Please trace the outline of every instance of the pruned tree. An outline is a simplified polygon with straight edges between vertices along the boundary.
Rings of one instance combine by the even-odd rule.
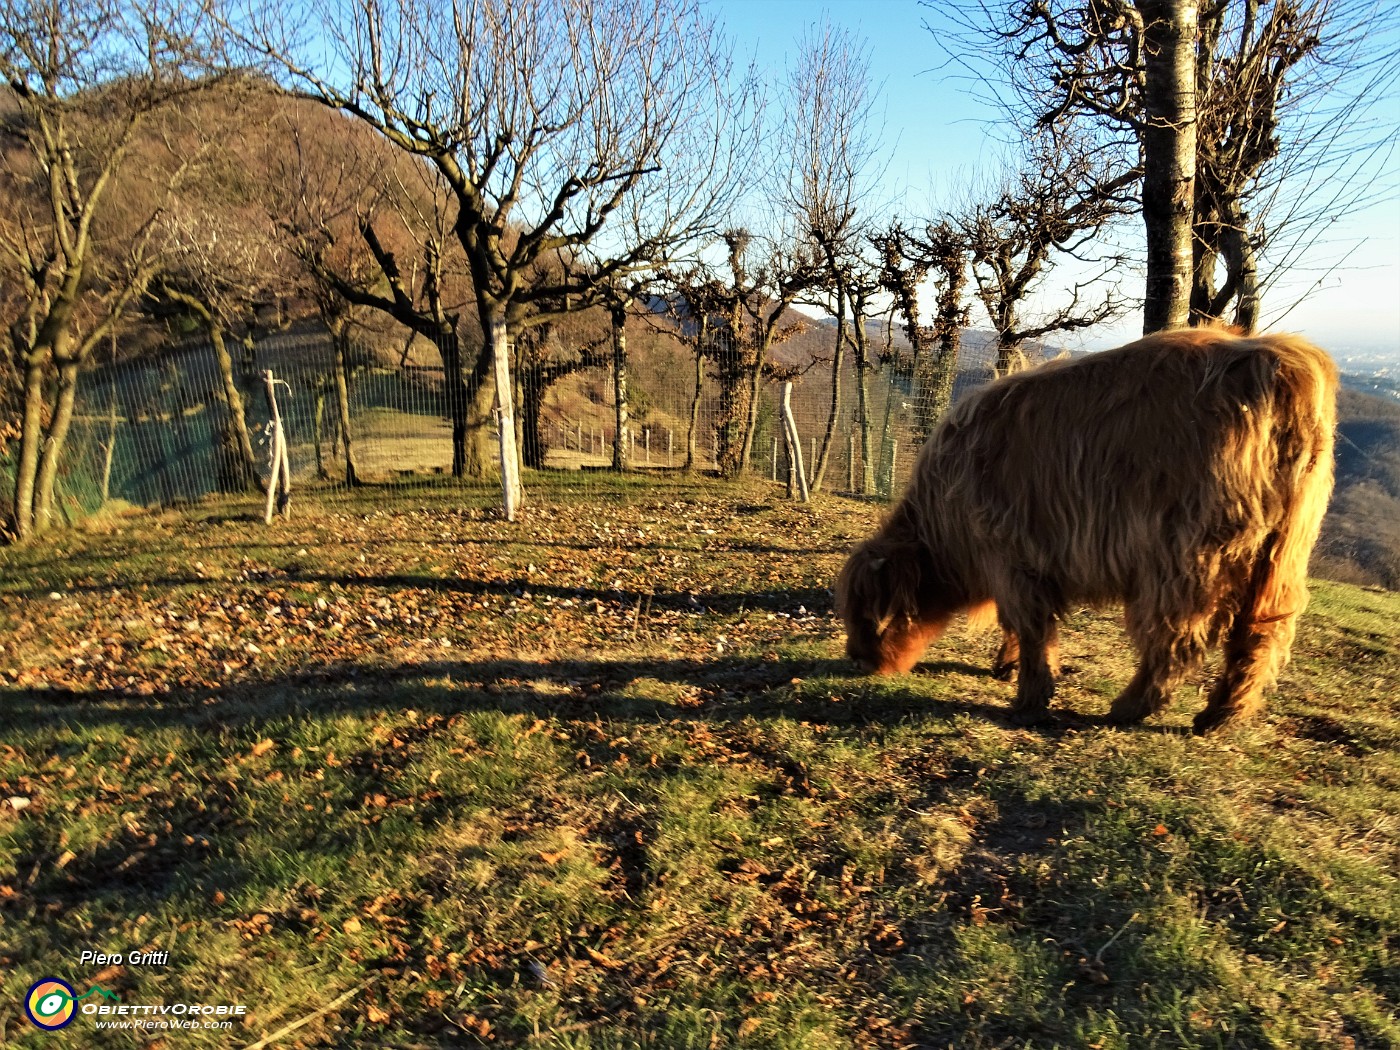
[[[720,477],[735,479],[749,468],[760,409],[761,382],[772,348],[804,330],[807,322],[792,314],[791,306],[820,279],[821,265],[810,245],[795,237],[756,241],[747,229],[737,228],[724,233],[729,263],[729,320],[725,337],[715,341],[715,362],[721,390],[718,429],[718,462]]]
[[[811,490],[820,490],[824,482],[842,404],[842,378],[845,368],[852,273],[866,244],[867,233],[858,217],[861,203],[869,201],[877,151],[871,124],[875,95],[871,84],[869,46],[853,34],[823,22],[801,39],[796,63],[787,71],[787,108],[779,133],[780,154],[788,159],[787,178],[779,198],[814,241],[821,276],[811,291],[816,292],[837,322],[832,345],[828,418],[811,478]]]
[[[871,239],[881,258],[879,282],[905,320],[905,330],[911,349],[907,359],[897,355],[891,361],[893,377],[913,385],[916,439],[922,442],[950,407],[962,331],[969,316],[965,300],[968,246],[961,232],[947,219],[927,224],[922,235],[914,235],[898,222]],[[936,285],[936,304],[930,327],[920,324],[919,287],[930,276]]]
[[[12,109],[0,132],[0,264],[18,289],[5,322],[20,384],[20,435],[11,518],[14,535],[23,540],[47,529],[53,517],[55,484],[73,414],[81,365],[107,340],[142,293],[157,265],[157,217],[184,168],[133,163],[135,149],[147,127],[172,101],[211,83],[205,73],[216,43],[202,7],[167,0],[0,0],[0,77]]]
[[[1067,149],[1063,141],[1044,135],[1026,153],[1021,171],[1009,176],[986,198],[972,201],[952,219],[966,244],[975,291],[997,335],[997,355],[992,369],[998,377],[1016,369],[1023,359],[1022,344],[1054,333],[1087,329],[1121,314],[1127,307],[1114,286],[1103,281],[1121,268],[1124,261],[1118,253],[1104,252],[1097,241],[1105,228],[1131,212],[1136,171],[1113,175],[1101,168],[1092,150]],[[1099,273],[1075,284],[1066,298],[1033,317],[1027,316],[1026,300],[1043,282],[1061,255],[1095,266]]]
[[[1145,233],[1147,273],[1144,300],[1144,332],[1185,325],[1189,321],[1192,274],[1192,224],[1195,188],[1197,119],[1195,66],[1199,0],[1018,0],[1009,5],[1000,31],[1020,68],[1019,75],[1039,82],[1024,84],[1036,126],[1052,130],[1085,117],[1107,121],[1135,137],[1143,175],[1140,200]]]
[[[752,97],[747,86],[733,84],[722,38],[693,0],[394,0],[376,4],[326,1],[313,7],[313,23],[320,32],[313,47],[297,47],[294,33],[278,22],[287,9],[268,10],[241,32],[248,45],[282,69],[307,97],[358,119],[408,156],[419,158],[451,205],[450,238],[434,248],[460,254],[470,278],[483,349],[465,378],[468,433],[453,470],[478,477],[488,471],[496,354],[523,329],[596,302],[601,290],[620,276],[664,260],[713,226],[715,205],[727,197],[744,136],[744,120],[735,118]],[[563,253],[582,265],[560,268],[558,283],[530,281],[530,275]],[[392,288],[389,258],[375,253]]]
[[[1139,196],[1147,241],[1144,330],[1220,318],[1251,328],[1258,322],[1260,289],[1305,255],[1333,219],[1373,197],[1376,167],[1391,129],[1379,130],[1368,117],[1397,80],[1396,9],[1362,0],[1003,0],[966,5],[952,0],[923,0],[963,31],[939,35],[952,60],[977,66],[976,55],[992,55],[981,71],[1016,127],[1065,130],[1119,152],[1119,170],[1143,172]],[[1273,255],[1272,274],[1263,272],[1265,254]]]
[[[1225,320],[1247,331],[1260,325],[1263,291],[1304,254],[1333,219],[1395,190],[1395,181],[1362,174],[1390,152],[1394,121],[1384,117],[1378,127],[1368,115],[1396,84],[1395,8],[1338,0],[1239,0],[1201,6],[1197,62],[1198,120],[1192,301],[1192,321]]]
[[[873,304],[880,291],[880,285],[873,267],[854,261],[839,273],[850,315],[849,341],[856,373],[856,401],[855,420],[858,430],[862,469],[858,479],[858,492],[868,494],[875,492],[875,458],[872,440],[873,419],[871,414],[870,375],[879,364],[870,347],[868,321],[873,315]]]
[[[732,316],[730,289],[715,269],[701,261],[660,274],[659,286],[663,291],[667,317],[679,337],[689,348],[694,362],[693,387],[688,413],[685,457],[682,469],[688,473],[695,469],[698,459],[698,437],[705,382],[706,362],[716,357],[716,333],[726,332]]]

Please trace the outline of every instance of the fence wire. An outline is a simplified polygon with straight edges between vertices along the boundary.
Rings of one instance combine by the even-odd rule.
[[[345,372],[349,419],[342,423],[336,385],[337,356],[330,335],[319,330],[273,334],[236,353],[233,379],[241,395],[256,468],[266,478],[271,436],[263,370],[288,385],[278,393],[294,486],[316,485],[331,490],[346,485],[346,452],[353,450],[358,481],[390,489],[452,479],[452,426],[442,366],[384,359],[364,347],[351,346]],[[151,359],[100,365],[84,373],[56,490],[61,514],[71,522],[111,503],[166,507],[237,487],[228,461],[231,413],[212,346],[197,343],[179,346]],[[694,418],[694,471],[716,471],[722,454],[724,401],[714,364],[697,362],[683,343],[645,335],[633,339],[629,365],[629,467],[639,475],[685,468]],[[867,372],[867,439],[862,441],[855,366],[845,363],[823,489],[886,497],[901,490],[929,422],[920,405],[928,384],[916,369],[873,368]],[[603,365],[566,373],[539,392],[535,419],[518,411],[521,449],[534,444],[540,470],[593,472],[612,466],[615,417],[611,369]],[[807,475],[815,474],[832,410],[831,364],[819,361],[796,382],[793,404]],[[782,484],[788,480],[788,455],[778,414],[779,383],[765,380],[760,388],[747,474]],[[968,332],[953,369],[953,399],[990,378],[994,353],[987,339]],[[0,462],[6,501],[12,493],[13,460]]]

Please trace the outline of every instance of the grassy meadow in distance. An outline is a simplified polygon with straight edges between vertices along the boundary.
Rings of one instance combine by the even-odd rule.
[[[1161,719],[1123,731],[1100,721],[1133,663],[1115,611],[1074,613],[1062,633],[1066,673],[1049,727],[1017,730],[1005,718],[1012,688],[987,674],[995,636],[956,628],[911,676],[866,679],[845,661],[828,591],[848,547],[874,527],[879,505],[832,496],[793,505],[768,485],[567,473],[527,476],[529,504],[517,525],[497,520],[486,487],[294,495],[292,518],[263,527],[253,503],[208,503],[177,512],[129,515],[0,554],[0,1045],[24,1047],[290,1046],[627,1048],[1400,1047],[1400,595],[1318,582],[1289,665],[1262,721],[1221,738],[1193,739],[1186,729],[1203,700],[1193,683]],[[248,1011],[230,1030],[97,1030],[91,1014],[50,1035],[24,1017],[25,990],[45,975],[114,992],[124,1004],[239,1003]],[[168,951],[165,966],[80,966],[81,951]]]

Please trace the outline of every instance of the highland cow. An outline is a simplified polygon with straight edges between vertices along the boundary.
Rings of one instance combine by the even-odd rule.
[[[873,538],[854,549],[837,582],[837,608],[846,625],[848,654],[870,672],[907,672],[958,611],[995,609],[1006,636],[993,670],[1019,673],[1012,718],[1025,725],[1045,717],[1058,672],[1056,622],[1072,605],[1124,602],[1126,628],[1140,658],[1135,676],[1112,704],[1110,720],[1130,724],[1160,711],[1212,646],[1223,647],[1223,666],[1193,727],[1201,734],[1256,712],[1288,655],[1298,617],[1307,602],[1306,569],[1332,487],[1337,371],[1329,357],[1300,338],[1284,335],[1245,337],[1210,328],[1158,333],[1118,349],[1047,365],[994,382],[963,399],[935,430],[918,457],[908,489]]]

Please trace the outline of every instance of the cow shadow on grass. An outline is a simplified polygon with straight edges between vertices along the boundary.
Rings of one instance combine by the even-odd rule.
[[[258,680],[238,680],[221,687],[174,687],[159,691],[0,687],[0,732],[50,722],[112,727],[126,733],[161,727],[253,728],[279,719],[414,710],[445,715],[481,710],[570,721],[733,723],[751,719],[782,718],[823,725],[895,725],[914,720],[948,720],[964,716],[1046,737],[1109,725],[1106,715],[1057,705],[1041,724],[1025,728],[1012,719],[1013,686],[993,681],[988,667],[954,659],[924,661],[908,676],[886,678],[863,675],[849,660],[819,655],[777,657],[770,654],[664,658],[658,657],[430,660],[383,666],[363,664],[326,665]],[[1177,726],[1141,725],[1132,732],[1172,735],[1187,733]]]
[[[926,662],[913,677],[886,679],[864,677],[849,661],[821,656],[776,658],[738,655],[707,658],[599,658],[431,660],[389,666],[329,665],[259,680],[232,682],[223,687],[175,687],[155,693],[0,687],[0,730],[55,720],[134,731],[144,727],[210,724],[230,729],[296,715],[323,715],[408,709],[445,714],[484,710],[564,719],[733,722],[751,718],[790,717],[814,723],[898,723],[914,717],[946,718],[964,714],[1005,722],[1006,704],[931,696],[924,686],[951,673],[991,681],[988,669],[957,660]]]

